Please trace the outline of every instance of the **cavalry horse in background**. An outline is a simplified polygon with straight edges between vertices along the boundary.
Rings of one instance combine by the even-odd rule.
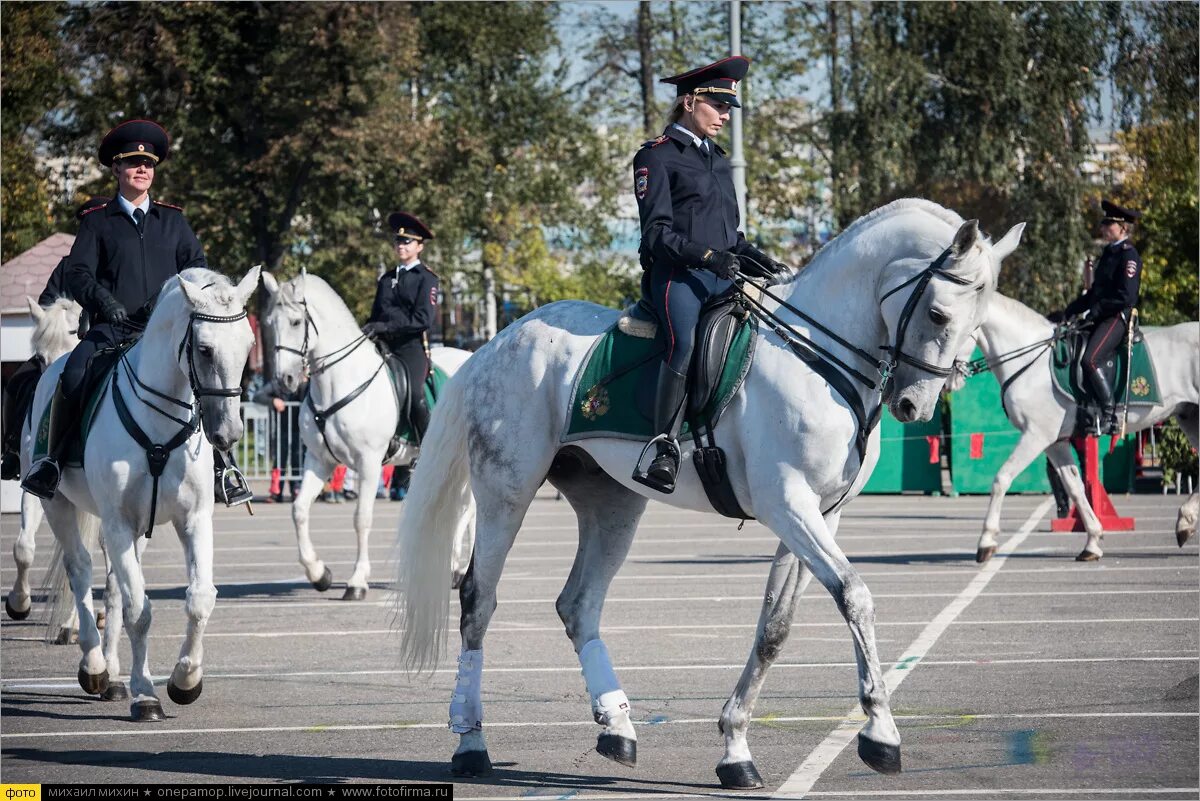
[[[113,699],[126,697],[124,687],[116,682],[120,672],[118,646],[122,624],[128,628],[133,662],[130,674],[131,716],[134,721],[163,720],[163,710],[154,690],[148,655],[151,604],[146,595],[140,557],[156,524],[172,522],[183,547],[188,582],[184,610],[187,620],[184,642],[166,688],[174,703],[191,704],[203,691],[202,636],[216,599],[213,571],[214,468],[211,446],[227,452],[244,432],[240,413],[241,379],[254,339],[244,306],[258,285],[259,268],[252,269],[237,285],[207,268],[190,268],[164,283],[143,335],[121,355],[102,381],[94,414],[85,416],[81,467],[65,466],[57,495],[40,503],[61,548],[62,561],[79,621],[80,685],[87,693]],[[98,530],[111,568],[103,649],[92,608],[92,545]],[[35,397],[32,420],[42,420],[65,362],[60,358],[42,375]],[[23,468],[30,467],[33,437],[22,448]],[[65,602],[65,591],[56,597],[56,605]]]
[[[1054,388],[1051,362],[1056,329],[1048,319],[1016,300],[997,294],[975,338],[989,369],[1001,386],[1003,408],[1010,423],[1020,431],[1020,438],[993,481],[989,505],[977,549],[976,561],[985,563],[997,550],[1002,502],[1013,481],[1039,454],[1045,453],[1085,524],[1087,539],[1077,561],[1093,561],[1101,558],[1103,529],[1087,498],[1069,441],[1076,427],[1077,405]],[[1134,433],[1175,416],[1194,449],[1200,444],[1200,323],[1189,322],[1167,327],[1142,327],[1142,331],[1155,368],[1161,404],[1129,406],[1127,432]],[[1181,548],[1196,530],[1200,496],[1194,492],[1180,508],[1176,525],[1177,542]],[[947,383],[951,390],[960,388],[966,376],[960,366]]]
[[[318,556],[309,533],[310,507],[338,463],[355,469],[361,483],[353,519],[358,544],[356,560],[342,599],[363,600],[367,595],[371,570],[368,546],[375,502],[375,485],[383,464],[410,465],[420,453],[419,447],[406,437],[393,442],[402,414],[385,362],[374,344],[362,332],[349,308],[326,281],[306,272],[282,284],[266,272],[262,281],[271,301],[264,323],[274,342],[274,380],[281,388],[294,393],[307,378],[308,391],[300,410],[300,434],[306,448],[301,486],[291,506],[301,564],[314,587],[323,593],[332,585],[332,572]],[[432,348],[431,363],[452,376],[472,354],[457,348]],[[469,560],[473,527],[468,523],[456,538],[455,583],[462,578]]]
[[[34,354],[43,366],[51,365],[60,357],[70,352],[79,343],[78,330],[81,308],[79,304],[68,298],[59,298],[45,310],[33,298],[26,298],[36,326],[31,341]],[[44,517],[40,499],[30,493],[22,493],[21,506],[20,530],[13,548],[13,556],[17,574],[12,588],[6,597],[5,608],[7,615],[14,620],[23,620],[30,614],[32,602],[29,575],[35,556],[35,535]],[[32,439],[35,426],[30,425],[32,402],[22,418],[22,451],[25,447],[25,439]],[[67,639],[74,626],[68,622]]]
[[[815,576],[830,593],[849,626],[858,668],[858,696],[868,719],[858,736],[858,754],[869,767],[884,773],[900,772],[900,742],[876,648],[873,596],[835,540],[842,504],[860,491],[878,458],[877,414],[884,404],[899,421],[930,419],[955,357],[986,315],[1002,259],[1016,248],[1023,226],[1017,226],[994,246],[980,234],[977,224],[925,200],[904,199],[866,214],[823,248],[805,269],[778,286],[756,321],[759,343],[746,380],[724,413],[721,428],[732,488],[742,509],[756,517],[781,539],[767,592]],[[450,712],[451,730],[461,736],[451,764],[457,775],[485,775],[492,771],[482,727],[483,641],[497,602],[497,588],[504,562],[537,490],[547,478],[568,499],[579,519],[579,544],[572,571],[555,605],[580,660],[595,719],[602,727],[597,752],[624,765],[636,764],[636,733],[599,627],[605,595],[630,548],[648,497],[688,510],[713,511],[685,446],[676,490],[667,496],[645,487],[629,475],[644,443],[604,437],[561,443],[575,378],[596,339],[611,328],[622,313],[589,303],[566,301],[543,306],[509,326],[477,352],[445,388],[399,520],[395,549],[398,635],[401,656],[409,670],[424,671],[437,664],[446,643],[453,536],[477,503],[475,553],[459,592],[461,648]],[[719,720],[726,748],[716,770],[723,786],[743,788],[762,786],[745,737],[764,674],[785,636],[799,593],[768,596],[745,674]],[[842,372],[841,391],[826,380],[827,368]],[[873,382],[846,362],[878,375]]]

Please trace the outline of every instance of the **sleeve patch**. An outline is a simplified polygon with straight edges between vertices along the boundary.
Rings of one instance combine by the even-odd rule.
[[[1139,266],[1137,260],[1128,260],[1125,264],[1125,273],[1128,278],[1134,278],[1137,274]]]
[[[429,293],[430,302],[432,306],[436,306],[438,303],[438,286],[431,286]]]
[[[644,199],[648,191],[649,181],[649,168],[644,167],[636,170],[635,177],[635,194],[638,200]]]

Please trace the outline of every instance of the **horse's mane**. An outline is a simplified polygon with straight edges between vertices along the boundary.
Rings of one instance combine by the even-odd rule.
[[[32,346],[35,353],[45,358],[50,352],[70,347],[66,344],[75,337],[71,327],[77,324],[81,309],[78,303],[68,297],[58,297],[37,322],[32,338]]]
[[[1021,322],[1049,324],[1048,320],[1039,312],[1014,298],[995,292],[992,296],[991,303],[995,309],[1012,315]]]
[[[956,213],[932,201],[921,198],[901,198],[873,210],[859,217],[836,236],[820,248],[809,261],[810,265],[835,252],[853,239],[851,235],[883,218],[899,213],[914,210],[923,211],[955,228],[963,224],[963,219]],[[791,283],[801,274],[802,270],[798,270],[779,283]]]
[[[337,317],[343,317],[342,323],[357,326],[352,313],[340,295],[321,277],[310,273],[306,273],[302,276],[297,276],[281,284],[272,302],[291,308],[300,308],[302,301]]]

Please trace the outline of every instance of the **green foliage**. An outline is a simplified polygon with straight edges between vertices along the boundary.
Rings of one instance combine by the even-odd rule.
[[[1200,469],[1197,452],[1192,446],[1184,432],[1172,417],[1164,426],[1156,442],[1157,453],[1162,467],[1164,484],[1172,485],[1175,483],[1177,475],[1197,477]]]

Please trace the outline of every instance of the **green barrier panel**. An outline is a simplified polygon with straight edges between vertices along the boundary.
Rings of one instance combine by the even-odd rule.
[[[896,493],[904,491],[922,491],[928,493],[941,493],[941,476],[940,459],[930,464],[930,445],[926,436],[940,436],[943,429],[942,409],[940,403],[933,418],[927,422],[904,424],[897,421],[884,409],[880,422],[881,450],[879,461],[862,493]]]
[[[1008,420],[1001,405],[999,382],[989,372],[968,378],[962,389],[950,394],[950,429],[951,435],[950,464],[953,492],[965,494],[990,494],[994,478],[1017,444],[1019,432]],[[1134,440],[1126,439],[1108,456],[1110,437],[1102,437],[1099,444],[1102,482],[1107,491],[1125,493],[1133,490]],[[1040,454],[1012,483],[1009,493],[1048,493],[1050,489],[1045,470],[1046,458]],[[976,350],[972,358],[981,358],[981,352]]]

